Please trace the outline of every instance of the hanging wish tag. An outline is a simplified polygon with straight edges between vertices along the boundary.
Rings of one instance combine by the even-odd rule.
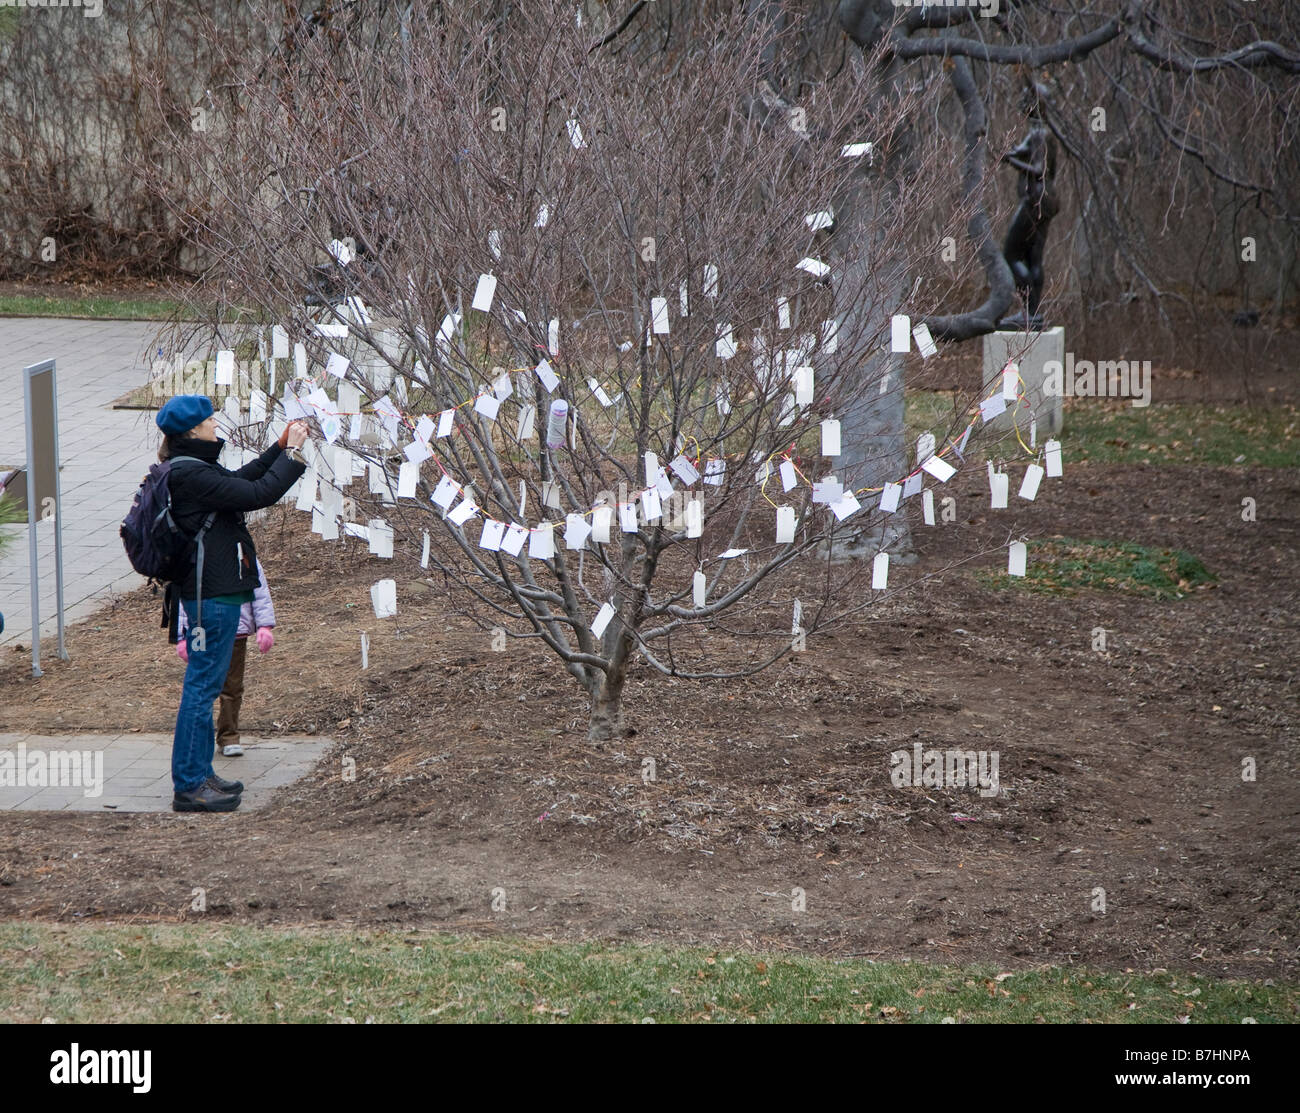
[[[1047,477],[1062,477],[1062,452],[1060,442],[1052,438],[1044,444],[1044,454]]]
[[[1004,509],[1008,507],[1009,477],[1005,472],[994,472],[990,477],[991,499],[991,509]]]
[[[1022,577],[1026,575],[1027,561],[1027,548],[1024,542],[1011,542],[1009,547],[1008,574],[1012,576]]]
[[[887,588],[889,562],[889,553],[881,552],[876,554],[873,561],[872,590],[883,590]]]
[[[1031,462],[1026,469],[1019,493],[1020,498],[1031,501],[1035,498],[1044,474],[1043,468],[1037,464]]]

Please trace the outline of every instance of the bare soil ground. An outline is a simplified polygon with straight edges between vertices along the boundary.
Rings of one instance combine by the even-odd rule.
[[[539,647],[513,641],[494,654],[487,634],[454,617],[442,587],[424,580],[415,549],[400,545],[392,563],[312,537],[303,514],[278,509],[256,529],[281,621],[273,653],[250,663],[243,725],[250,736],[314,730],[338,739],[335,753],[261,812],[215,817],[0,813],[0,918],[183,920],[195,886],[208,890],[206,918],[256,924],[320,923],[787,947],[828,953],[1030,965],[1046,962],[1293,978],[1297,975],[1297,787],[1300,477],[1296,472],[1069,465],[1064,475],[1011,517],[989,515],[982,471],[957,477],[958,523],[916,530],[920,563],[891,570],[891,588],[914,584],[749,681],[697,684],[636,672],[627,703],[636,735],[601,747],[587,742],[585,695]],[[0,666],[0,731],[171,730],[181,670],[165,643],[155,602],[142,590],[70,632],[72,659],[33,683],[21,652]],[[982,547],[1004,545],[1009,527],[1023,533],[1119,539],[1191,550],[1219,577],[1218,585],[1171,604],[1097,593],[1066,598],[987,588],[965,568],[933,581],[922,577]],[[1002,794],[892,786],[888,754],[917,744],[999,751]],[[399,580],[400,618],[378,623],[369,607],[368,585],[389,574]],[[371,669],[360,671],[359,633],[371,635]],[[1258,500],[1258,522],[1240,520],[1242,496]],[[1093,628],[1107,630],[1107,652],[1092,650]],[[806,912],[792,911],[792,889],[806,891]],[[1257,781],[1242,781],[1245,757],[1256,761]],[[343,757],[356,760],[356,781],[342,778]],[[505,910],[492,911],[493,889],[504,890]],[[645,757],[656,762],[654,781],[641,777]],[[1095,889],[1105,889],[1106,912],[1094,911]]]

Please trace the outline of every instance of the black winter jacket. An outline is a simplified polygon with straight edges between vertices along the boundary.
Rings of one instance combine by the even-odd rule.
[[[189,456],[205,461],[205,466],[185,465],[171,470],[168,481],[174,518],[180,528],[193,537],[211,511],[217,515],[204,537],[204,563],[202,595],[206,598],[256,590],[259,580],[255,547],[243,519],[244,512],[273,506],[305,471],[307,466],[290,458],[276,444],[234,473],[217,464],[217,458],[225,442],[183,438],[177,446],[176,456]],[[196,568],[192,568],[185,579],[174,584],[183,599],[197,596]]]

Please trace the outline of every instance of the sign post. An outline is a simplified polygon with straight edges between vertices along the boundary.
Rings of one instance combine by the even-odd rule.
[[[40,663],[39,563],[37,529],[38,521],[51,521],[54,529],[58,645],[58,658],[68,660],[64,639],[63,571],[61,537],[61,513],[55,361],[48,360],[24,368],[24,388],[27,454],[27,503],[31,593],[33,678],[43,676]]]

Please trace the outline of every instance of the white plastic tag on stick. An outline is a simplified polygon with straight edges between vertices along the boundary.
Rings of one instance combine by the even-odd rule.
[[[1011,542],[1009,547],[1008,570],[1009,575],[1021,577],[1025,576],[1027,565],[1027,548],[1024,542]]]
[[[386,579],[376,582],[371,588],[372,605],[377,618],[395,617],[397,610],[396,585],[395,579]]]

